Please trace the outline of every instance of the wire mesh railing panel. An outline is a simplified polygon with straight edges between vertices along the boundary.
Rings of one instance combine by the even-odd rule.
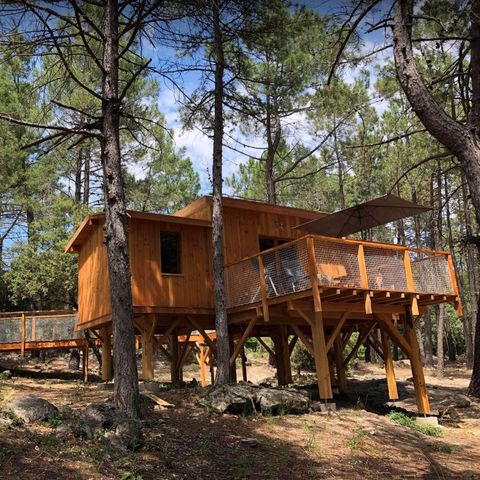
[[[271,298],[307,290],[311,288],[311,284],[308,265],[308,258],[306,246],[306,240],[282,246],[275,250],[262,255],[264,268],[267,298]]]
[[[25,316],[24,342],[31,342],[54,341],[69,340],[83,338],[81,332],[75,332],[75,327],[77,320],[77,314],[70,315],[48,316]],[[18,316],[14,317],[11,315],[3,316],[0,312],[0,343],[14,343],[22,341],[22,318]]]
[[[15,319],[0,320],[0,343],[12,343],[21,341],[21,320]]]
[[[226,267],[225,271],[226,293],[226,298],[227,308],[229,308],[257,302],[261,300],[261,292],[258,257],[254,257]]]
[[[47,341],[64,340],[81,338],[81,332],[75,332],[76,316],[64,317],[34,318],[35,325],[34,332],[34,339],[31,334],[26,341]]]
[[[447,257],[444,255],[424,254],[415,252],[410,252],[410,256],[412,272],[414,283],[415,291],[421,293],[444,294],[454,294]]]
[[[400,291],[404,292],[409,290],[405,271],[404,254],[404,250],[388,249],[364,246],[364,252],[368,283],[370,289],[393,291]]]
[[[358,259],[358,246],[348,243],[343,244],[339,242],[331,241],[321,238],[314,238],[314,245],[315,255],[317,266],[317,273],[320,286],[334,287],[357,288],[361,288],[361,283]]]

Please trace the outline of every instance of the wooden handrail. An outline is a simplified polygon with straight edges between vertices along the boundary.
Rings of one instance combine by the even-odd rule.
[[[267,288],[265,274],[265,268],[262,254],[260,255],[258,257],[258,267],[260,285],[261,299],[264,319],[267,323],[269,320],[269,310],[267,298]]]
[[[351,239],[345,239],[309,234],[286,243],[243,258],[239,260],[225,264],[224,269],[259,256],[275,252],[293,245],[309,238],[321,240],[327,242],[347,245],[351,245],[367,247],[379,249],[386,249],[400,251],[406,251],[418,253],[429,254],[436,256],[444,256],[448,257],[451,255],[449,251],[424,249],[413,247],[409,247],[402,245],[389,244],[380,242],[355,240]]]

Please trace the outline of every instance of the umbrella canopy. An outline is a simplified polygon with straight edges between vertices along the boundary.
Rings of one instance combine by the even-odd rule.
[[[320,234],[325,236],[338,237],[342,237],[407,217],[414,216],[432,209],[415,203],[390,194],[383,196],[331,214],[316,220],[311,221],[294,227],[297,229]]]

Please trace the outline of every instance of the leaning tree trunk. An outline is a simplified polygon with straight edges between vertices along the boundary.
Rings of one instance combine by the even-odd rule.
[[[223,241],[223,222],[222,193],[223,181],[222,174],[224,118],[223,119],[224,73],[225,63],[220,20],[220,13],[218,4],[213,1],[212,14],[214,33],[215,67],[214,117],[213,160],[213,191],[212,224],[213,262],[213,280],[215,304],[215,325],[217,337],[217,350],[216,354],[217,368],[215,383],[221,385],[229,383],[229,369],[230,355],[228,324],[225,297],[224,266]]]
[[[472,0],[470,7],[470,72],[472,89],[471,106],[466,125],[461,124],[450,117],[436,101],[427,87],[416,65],[412,47],[411,30],[412,32],[413,0],[397,0],[393,24],[393,47],[397,77],[413,109],[430,134],[457,156],[468,184],[478,224],[480,225],[480,70],[480,17],[478,13],[480,9],[480,0]],[[475,341],[474,363],[471,382],[469,388],[469,394],[480,398],[480,323],[477,318]]]
[[[112,313],[115,382],[114,387],[114,401],[117,409],[131,416],[137,416],[139,396],[138,387],[138,376],[135,353],[135,342],[128,248],[128,227],[124,188],[122,174],[119,134],[120,110],[119,87],[118,42],[118,4],[116,0],[106,0],[104,8],[103,32],[105,39],[103,57],[104,74],[102,87],[104,99],[102,103],[103,124],[102,125],[101,158],[104,171],[105,191],[105,242],[107,247]]]

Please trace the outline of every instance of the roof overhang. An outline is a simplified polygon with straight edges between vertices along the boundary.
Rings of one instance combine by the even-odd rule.
[[[80,247],[88,237],[98,223],[103,223],[105,219],[105,215],[103,212],[99,214],[91,214],[85,217],[68,242],[65,248],[65,253],[77,253]],[[211,228],[211,222],[207,221],[177,216],[134,211],[127,211],[128,217],[133,219],[167,223],[187,225],[206,228]]]

